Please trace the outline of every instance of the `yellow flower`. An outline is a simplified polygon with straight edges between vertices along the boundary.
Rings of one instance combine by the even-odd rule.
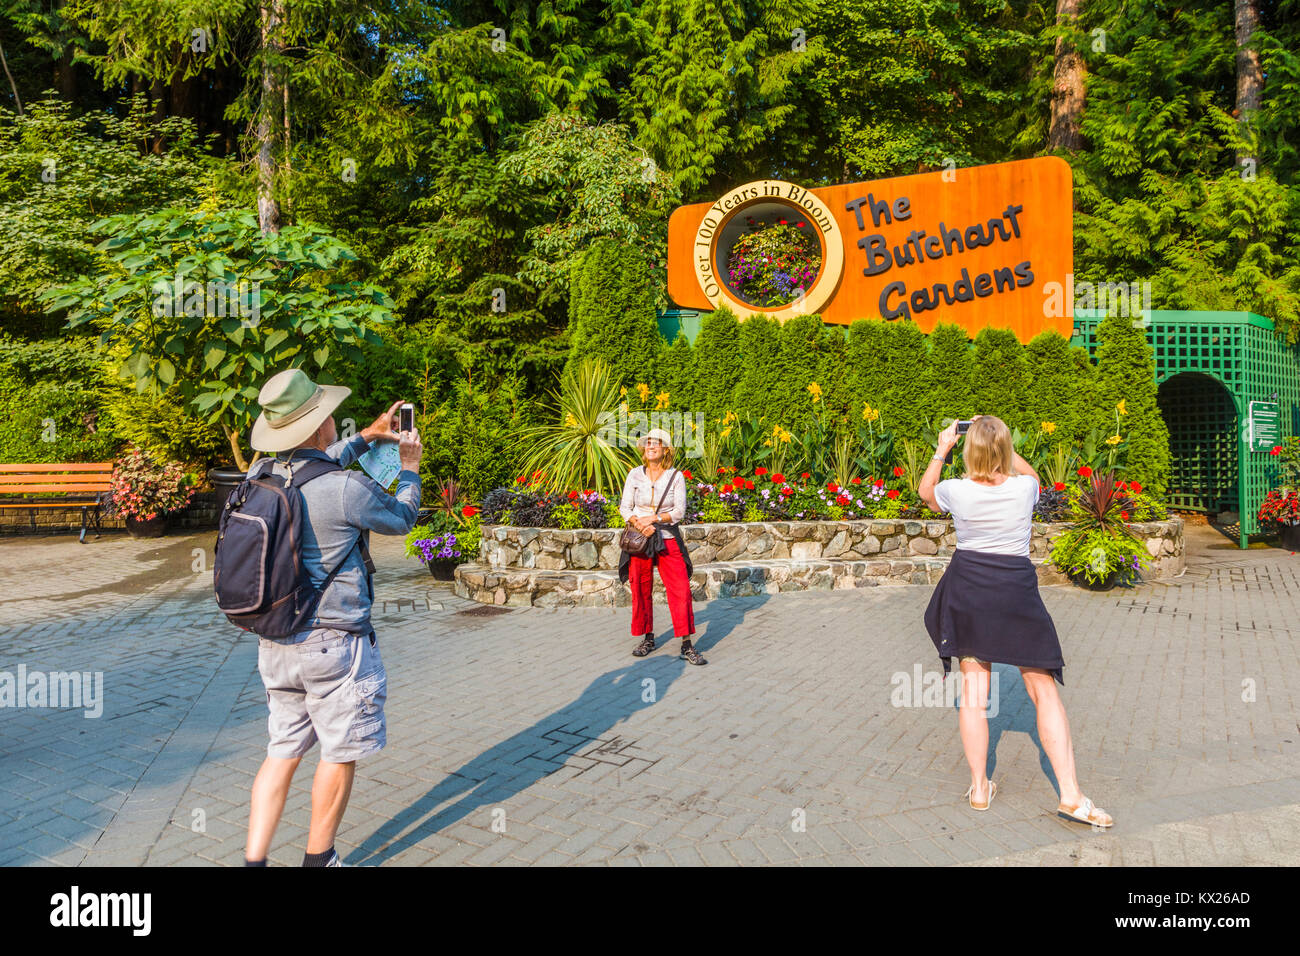
[[[880,411],[872,408],[869,404],[864,404],[863,415],[863,420],[870,422],[878,420],[880,416]]]
[[[1041,423],[1041,429],[1044,433],[1051,434],[1056,430],[1056,423],[1045,421]]]
[[[575,428],[579,427],[579,424],[572,413],[566,413],[564,424],[568,427]]]
[[[661,392],[656,397],[656,410],[669,408],[669,392]]]
[[[1116,434],[1106,439],[1106,444],[1114,446],[1118,444],[1122,439],[1120,435]]]
[[[628,391],[626,386],[622,386],[620,390],[620,397],[625,397]]]
[[[765,446],[763,447],[771,447],[772,443],[772,439],[769,439],[764,441],[763,445]]]
[[[1118,403],[1116,407],[1117,411],[1122,415],[1127,414],[1126,407],[1126,401],[1122,399]]]
[[[721,431],[719,437],[726,438],[730,433],[731,429],[730,425]]]
[[[821,387],[816,382],[812,382],[806,389],[812,394],[814,403],[819,402],[822,395]]]
[[[727,425],[732,421],[739,420],[733,411],[728,411],[722,420],[722,424]]]
[[[640,397],[640,399],[643,403],[647,400],[650,393],[650,387],[644,383],[639,383],[635,386]]]
[[[690,425],[692,431],[697,431],[698,427],[697,423],[691,420]]]

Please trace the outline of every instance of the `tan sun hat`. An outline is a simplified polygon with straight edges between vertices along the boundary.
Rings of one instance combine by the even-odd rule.
[[[663,429],[656,428],[651,430],[645,435],[638,439],[637,444],[637,449],[644,449],[645,443],[648,439],[658,439],[663,446],[670,448],[674,447],[669,433]]]
[[[263,410],[253,425],[250,443],[256,451],[277,452],[290,450],[304,443],[351,393],[349,387],[317,385],[300,369],[291,369],[276,374],[263,385],[257,400]]]

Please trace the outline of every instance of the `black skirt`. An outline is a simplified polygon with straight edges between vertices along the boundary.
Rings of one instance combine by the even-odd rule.
[[[1039,594],[1036,569],[1028,557],[957,549],[935,590],[925,614],[925,624],[948,674],[953,657],[975,656],[983,661],[1046,669],[1063,686],[1063,658],[1056,630]]]

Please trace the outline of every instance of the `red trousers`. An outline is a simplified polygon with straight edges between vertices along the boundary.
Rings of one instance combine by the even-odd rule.
[[[632,600],[632,615],[631,632],[635,637],[654,633],[652,605],[653,567],[658,566],[660,578],[664,586],[676,637],[687,637],[695,633],[690,583],[684,560],[675,537],[664,538],[668,550],[655,558],[631,556],[629,566],[629,584]]]

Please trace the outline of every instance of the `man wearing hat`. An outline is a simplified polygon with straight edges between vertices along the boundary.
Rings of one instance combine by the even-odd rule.
[[[247,865],[264,866],[274,831],[283,810],[292,778],[303,757],[318,740],[322,750],[312,789],[312,815],[303,866],[340,866],[333,842],[350,795],[357,759],[375,753],[386,744],[386,676],[370,617],[373,596],[365,540],[369,532],[406,535],[416,522],[420,501],[419,465],[422,449],[417,431],[396,432],[393,419],[400,401],[352,439],[339,442],[333,412],[351,392],[349,388],[314,384],[301,369],[290,369],[268,379],[258,396],[262,412],[252,428],[251,445],[258,451],[280,453],[257,462],[249,471],[249,478],[272,473],[288,478],[295,466],[312,459],[334,459],[346,468],[376,441],[397,441],[401,467],[394,496],[361,472],[342,470],[325,473],[299,486],[303,501],[302,560],[318,589],[336,567],[339,571],[326,589],[308,629],[283,639],[259,638],[258,667],[268,695],[270,741],[267,756],[253,784],[246,856]]]

